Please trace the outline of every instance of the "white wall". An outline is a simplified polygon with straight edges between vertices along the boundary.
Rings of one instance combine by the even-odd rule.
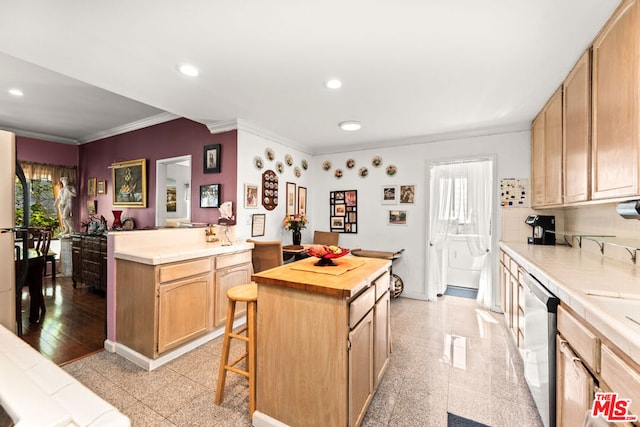
[[[470,156],[493,155],[496,160],[494,251],[500,236],[499,182],[501,178],[528,178],[530,174],[530,131],[521,131],[485,136],[471,137],[395,147],[313,156],[287,146],[239,129],[238,134],[238,200],[243,201],[244,183],[259,185],[261,191],[262,173],[267,169],[275,169],[276,160],[284,162],[284,156],[289,153],[294,159],[294,166],[285,166],[285,172],[279,176],[280,201],[276,209],[268,212],[260,203],[258,208],[245,209],[241,201],[237,211],[236,239],[243,240],[251,237],[251,214],[266,213],[266,234],[256,240],[282,240],[284,245],[291,244],[291,233],[284,230],[281,223],[285,215],[284,195],[287,181],[307,187],[309,225],[303,232],[303,243],[312,241],[313,230],[329,230],[329,192],[339,190],[358,190],[358,234],[340,234],[340,245],[344,247],[391,251],[405,249],[404,255],[393,263],[394,272],[402,278],[405,286],[403,296],[426,300],[425,262],[427,207],[425,186],[427,179],[429,162]],[[411,205],[381,205],[381,187],[391,185],[412,184],[416,186],[415,203]],[[408,211],[407,226],[387,225],[388,210],[401,208]],[[308,160],[309,168],[302,171],[302,177],[295,177],[293,167],[299,166],[302,159]],[[382,157],[383,165],[377,169],[370,162],[374,156]],[[267,160],[264,153],[267,148],[273,149],[276,157],[274,161]],[[264,169],[256,169],[254,158],[259,155],[264,161]],[[392,178],[385,171],[390,164],[397,166],[397,173]],[[370,172],[366,178],[359,177],[358,171],[364,165]],[[339,180],[333,176],[336,168],[343,169],[343,176]],[[332,167],[327,171],[321,167],[324,160],[331,161]],[[355,167],[348,169],[345,162],[349,159],[355,160]],[[497,285],[493,300],[497,302]]]
[[[238,130],[238,171],[237,198],[238,202],[236,224],[236,240],[245,240],[249,238],[262,241],[275,240],[281,240],[283,245],[292,244],[292,236],[290,231],[284,230],[282,223],[286,213],[285,197],[286,193],[286,182],[296,183],[296,191],[298,186],[307,187],[307,212],[311,219],[303,233],[302,242],[311,242],[316,219],[310,214],[314,203],[314,194],[317,194],[312,183],[312,170],[315,166],[312,156],[282,144],[242,130]],[[269,169],[276,171],[278,178],[279,201],[275,210],[267,211],[259,200],[258,208],[244,208],[244,184],[258,185],[259,194],[262,198],[262,174]],[[253,214],[266,214],[265,235],[260,237],[251,237],[251,222]],[[275,159],[271,161],[267,160],[264,152],[268,147],[275,152]],[[258,155],[262,159],[264,166],[259,170],[255,165],[255,159]],[[277,173],[276,165],[278,161],[284,163],[284,171],[281,175]],[[288,153],[293,157],[293,166],[288,166],[285,161],[285,157]],[[297,165],[301,171],[301,176],[296,178],[294,170]],[[301,165],[303,159],[307,160],[308,169],[304,170]]]

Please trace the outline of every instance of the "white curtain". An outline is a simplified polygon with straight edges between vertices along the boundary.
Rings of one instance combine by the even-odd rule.
[[[445,163],[432,165],[430,179],[430,206],[427,297],[432,300],[445,291],[447,285],[446,274],[446,256],[451,236],[458,234],[465,235],[470,252],[473,256],[484,257],[479,281],[478,302],[485,307],[491,307],[491,258],[490,254],[491,240],[491,215],[493,203],[493,162],[489,160],[472,160],[463,162]]]

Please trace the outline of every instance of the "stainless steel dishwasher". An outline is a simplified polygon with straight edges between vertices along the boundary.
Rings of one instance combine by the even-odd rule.
[[[556,321],[559,299],[524,269],[520,269],[524,290],[524,344],[522,352],[524,364],[524,375],[537,407],[544,425],[548,427],[556,425],[555,381],[556,377]]]

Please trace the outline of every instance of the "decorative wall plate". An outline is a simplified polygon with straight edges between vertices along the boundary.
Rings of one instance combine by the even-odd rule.
[[[359,176],[364,178],[365,177],[368,175],[368,169],[365,167],[361,167],[359,170]]]
[[[329,170],[331,167],[331,162],[327,160],[325,160],[322,164],[323,169],[325,170]]]
[[[283,163],[278,161],[276,164],[276,168],[278,173],[282,174],[284,171],[284,165]]]
[[[308,163],[306,159],[303,159],[301,162],[302,168],[305,170],[309,169],[308,168]]]
[[[285,157],[285,161],[288,166],[291,166],[293,163],[293,159],[291,155],[287,154]]]
[[[340,169],[336,169],[334,172],[334,176],[339,179],[340,178],[343,176],[343,171]]]
[[[376,156],[372,158],[372,165],[375,167],[380,167],[382,164],[382,159],[380,156]]]
[[[300,177],[301,175],[301,170],[300,168],[296,166],[294,169],[294,172],[296,177]]]
[[[386,172],[388,176],[394,176],[397,172],[397,167],[394,165],[390,165],[386,167]]]
[[[263,159],[259,156],[256,156],[254,160],[255,167],[258,169],[262,169],[264,165]]]
[[[346,162],[346,164],[347,168],[351,169],[352,168],[355,166],[355,160],[353,159],[348,159]]]
[[[270,148],[267,148],[265,151],[265,155],[267,159],[271,161],[275,159],[275,155],[274,151]]]

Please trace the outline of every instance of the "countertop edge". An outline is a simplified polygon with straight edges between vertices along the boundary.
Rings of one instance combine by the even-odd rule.
[[[191,247],[164,247],[129,249],[114,251],[114,258],[117,260],[125,260],[150,265],[159,265],[174,262],[183,261],[210,256],[222,255],[245,251],[253,249],[253,243],[247,242],[239,242],[232,245],[224,246],[217,244],[207,244],[205,243]]]

